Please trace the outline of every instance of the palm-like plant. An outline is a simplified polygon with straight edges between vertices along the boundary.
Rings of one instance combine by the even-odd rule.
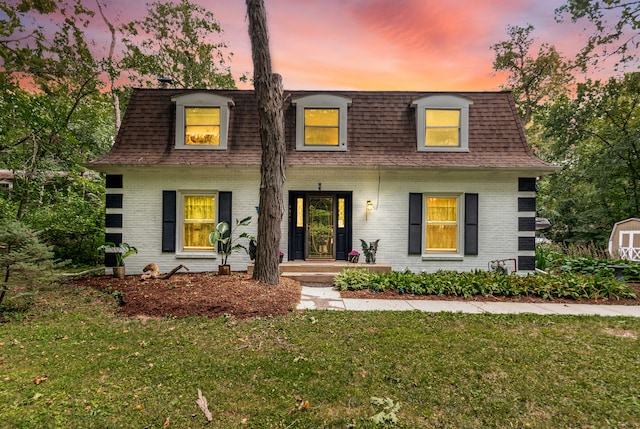
[[[219,252],[222,256],[221,265],[227,265],[228,258],[232,253],[241,249],[248,253],[248,249],[237,241],[243,238],[252,239],[254,238],[246,232],[244,232],[237,237],[233,238],[234,234],[240,226],[246,226],[250,224],[251,220],[251,216],[249,216],[240,220],[236,219],[234,228],[230,228],[228,223],[224,221],[219,222],[209,236],[209,242],[215,248],[220,242],[221,246]]]
[[[109,253],[114,253],[116,261],[116,266],[119,267],[124,266],[124,260],[129,256],[137,253],[138,252],[136,248],[126,243],[121,243],[118,245],[112,242],[107,242],[98,249],[102,250],[110,249]]]

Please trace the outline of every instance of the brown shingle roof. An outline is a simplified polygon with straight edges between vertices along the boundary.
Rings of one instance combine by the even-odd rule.
[[[438,93],[461,96],[473,101],[469,111],[469,152],[417,152],[415,110],[411,105],[414,100],[437,93],[427,92],[301,91],[285,91],[285,136],[287,149],[286,162],[287,166],[302,165],[443,167],[478,168],[525,168],[550,173],[554,168],[532,155],[527,144],[511,93],[507,92],[474,92]],[[175,120],[175,106],[171,100],[172,96],[194,91],[169,89],[136,89],[133,93],[113,149],[104,156],[91,162],[89,166],[126,165],[260,165],[261,147],[258,128],[258,114],[254,91],[246,90],[214,90],[215,93],[233,99],[235,105],[230,110],[228,150],[224,151],[214,150],[174,150]],[[348,113],[348,139],[346,152],[322,152],[296,151],[295,117],[297,113],[291,99],[319,93],[328,93],[345,96],[352,100]]]

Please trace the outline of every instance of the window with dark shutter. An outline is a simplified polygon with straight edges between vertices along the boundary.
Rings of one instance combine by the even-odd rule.
[[[478,219],[478,193],[467,193],[465,196],[465,248],[465,255],[478,255],[478,232],[479,228]]]
[[[409,193],[409,215],[408,248],[408,254],[422,254],[422,204],[423,194],[419,193]]]
[[[176,191],[163,191],[163,213],[162,236],[162,252],[175,252],[176,238]]]
[[[229,226],[230,230],[224,236],[229,236],[231,228],[235,225],[232,220],[232,192],[219,192],[218,196],[219,200],[219,212],[218,214],[219,218],[219,222],[225,221]],[[218,251],[221,251],[221,247],[222,243],[218,243]]]

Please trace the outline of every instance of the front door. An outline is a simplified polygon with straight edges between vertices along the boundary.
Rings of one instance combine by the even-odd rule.
[[[305,255],[307,259],[334,259],[335,232],[334,217],[334,196],[308,196],[307,198],[306,247]]]
[[[346,260],[351,244],[351,192],[318,192],[290,191],[289,196],[289,239],[288,260]]]

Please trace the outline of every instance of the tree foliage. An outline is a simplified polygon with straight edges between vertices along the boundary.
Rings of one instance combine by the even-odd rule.
[[[524,123],[528,124],[536,107],[542,102],[564,92],[574,79],[570,73],[572,65],[558,52],[554,46],[544,43],[539,46],[537,52],[533,52],[535,39],[531,35],[534,30],[532,24],[525,27],[513,26],[506,27],[510,39],[494,44],[492,48],[495,54],[493,65],[494,70],[501,72],[507,72],[507,83],[501,87],[511,90],[516,100],[520,116]]]
[[[96,262],[96,249],[104,238],[104,185],[99,177],[85,174],[84,163],[106,152],[114,141],[119,111],[128,90],[118,84],[129,73],[148,84],[156,84],[156,76],[171,76],[178,86],[234,88],[235,84],[229,70],[225,43],[211,41],[213,35],[222,33],[211,12],[184,0],[177,4],[160,2],[150,4],[147,18],[124,25],[120,34],[117,23],[109,18],[105,1],[97,0],[0,0],[0,92],[0,169],[10,169],[16,177],[12,191],[0,193],[0,213],[3,219],[18,219],[41,232],[40,237],[52,245],[57,258],[73,258],[75,263],[92,264]],[[107,48],[87,37],[87,29],[107,24],[111,38]],[[116,50],[117,42],[124,33],[126,41],[124,52]]]
[[[549,177],[545,184],[542,202],[544,216],[548,216],[556,226],[551,231],[553,238],[564,241],[597,241],[603,244],[608,236],[612,225],[619,220],[639,215],[640,211],[640,73],[630,73],[621,78],[612,78],[607,81],[588,81],[578,85],[575,95],[566,95],[549,105],[543,117],[538,118],[545,123],[543,137],[550,142],[543,151],[545,158],[555,160],[562,166],[562,171]]]
[[[15,284],[15,278],[23,285],[28,285],[44,281],[52,281],[54,277],[53,271],[54,267],[53,254],[49,247],[39,241],[37,235],[31,232],[18,221],[0,223],[0,271],[2,278],[0,285],[0,305],[4,299],[10,284]]]
[[[121,65],[130,72],[129,78],[141,86],[156,86],[158,77],[169,77],[177,87],[190,88],[220,88],[235,89],[235,83],[227,63],[232,55],[226,53],[227,46],[225,42],[218,40],[223,31],[214,14],[188,0],[180,0],[178,4],[171,2],[155,2],[147,4],[147,15],[144,19],[132,21],[122,27],[126,49]]]
[[[567,2],[556,10],[556,19],[561,22],[565,14],[569,14],[573,23],[582,20],[586,20],[592,23],[595,31],[590,34],[579,58],[581,64],[585,67],[590,60],[597,64],[599,59],[613,55],[619,55],[621,65],[638,59],[637,49],[640,45],[640,1],[612,0],[567,0]]]
[[[22,2],[17,9],[10,9],[4,1],[0,7],[10,16],[10,23],[2,26],[3,39],[0,43],[0,58],[2,62],[0,97],[0,107],[5,114],[1,120],[0,149],[0,165],[15,172],[16,182],[11,197],[18,200],[17,219],[21,219],[30,208],[39,209],[39,195],[44,182],[55,176],[52,172],[61,171],[79,171],[81,163],[104,152],[108,147],[111,136],[104,132],[104,120],[101,116],[104,99],[100,91],[102,84],[99,78],[98,67],[82,29],[92,14],[77,1],[69,4],[65,3],[58,10],[64,19],[51,35],[40,27],[26,33],[22,23],[26,12],[32,12],[31,6],[50,14],[54,11],[48,3],[46,8],[39,3]]]

